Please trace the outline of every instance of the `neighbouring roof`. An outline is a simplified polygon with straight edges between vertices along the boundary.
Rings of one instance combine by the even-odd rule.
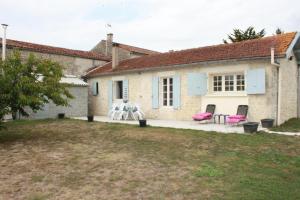
[[[117,73],[129,70],[143,70],[151,68],[160,67],[164,67],[176,65],[188,64],[200,62],[219,61],[224,60],[257,58],[270,57],[271,53],[270,49],[273,47],[275,48],[275,57],[284,56],[291,43],[295,37],[296,32],[291,32],[293,33],[288,33],[279,35],[266,37],[259,39],[255,39],[236,43],[224,44],[216,45],[184,50],[150,55],[137,58],[134,58],[121,61],[118,66],[114,69],[112,69],[111,62],[103,66],[100,66],[94,69],[89,71],[86,76],[89,77],[106,74]]]
[[[111,57],[106,56],[102,54],[89,51],[76,50],[58,47],[51,46],[26,42],[22,41],[7,39],[7,48],[17,48],[21,50],[27,50],[36,52],[53,54],[70,56],[74,57],[78,57],[90,59],[107,61],[111,61]],[[0,46],[2,46],[2,38],[0,38]]]
[[[65,76],[61,78],[60,83],[62,83],[78,86],[87,86],[88,84],[81,79],[73,75],[63,75]]]
[[[132,52],[137,53],[144,54],[148,55],[161,53],[156,51],[155,51],[142,48],[129,45],[120,43],[113,42],[113,43],[118,45],[119,48]]]
[[[88,86],[88,84],[81,79],[76,76],[72,75],[65,75],[61,78],[60,83],[62,83],[67,84],[75,86]],[[38,78],[39,81],[42,81],[44,77],[45,76],[39,75]]]

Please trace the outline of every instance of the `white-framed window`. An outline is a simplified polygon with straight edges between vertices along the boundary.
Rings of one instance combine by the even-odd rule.
[[[225,85],[224,83],[225,87],[225,91],[234,91],[234,75],[225,75],[224,79],[225,77]]]
[[[114,81],[114,88],[113,92],[114,90],[114,95],[115,99],[123,99],[123,81],[121,80],[117,80],[119,81]]]
[[[162,78],[162,105],[165,106],[173,106],[173,78],[171,77],[164,77],[166,78]]]
[[[245,89],[245,76],[242,74],[238,75],[236,75],[236,90],[239,91],[244,91]]]
[[[213,91],[215,92],[222,91],[222,76],[213,76]]]
[[[216,93],[219,92],[233,92],[237,91],[240,92],[245,91],[245,78],[244,74],[227,74],[225,75],[213,75],[212,78],[212,84],[213,84],[212,88],[212,92]]]

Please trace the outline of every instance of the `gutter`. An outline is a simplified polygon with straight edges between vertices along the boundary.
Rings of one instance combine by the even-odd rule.
[[[269,56],[266,56],[262,57],[254,57],[237,59],[217,60],[205,61],[189,63],[185,64],[169,65],[162,66],[156,67],[151,67],[140,69],[136,69],[126,70],[114,72],[109,72],[98,74],[90,75],[86,74],[84,77],[88,78],[103,77],[101,76],[117,75],[131,73],[149,72],[154,71],[170,69],[175,69],[189,66],[200,65],[205,65],[217,63],[222,63],[222,64],[226,63],[230,63],[239,61],[256,60],[268,60],[269,58]],[[278,58],[283,58],[286,56],[284,55],[279,55],[275,57]],[[92,69],[89,73],[97,69],[99,68]]]

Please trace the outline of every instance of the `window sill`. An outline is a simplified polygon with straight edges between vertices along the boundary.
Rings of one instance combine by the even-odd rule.
[[[239,92],[234,93],[233,91],[233,93],[225,92],[222,92],[218,93],[210,93],[204,96],[207,97],[244,97],[248,96],[245,92],[237,93]]]

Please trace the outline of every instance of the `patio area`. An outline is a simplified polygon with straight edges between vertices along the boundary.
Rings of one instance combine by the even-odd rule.
[[[243,127],[241,126],[236,126],[224,125],[223,123],[219,124],[211,123],[202,123],[195,121],[187,121],[163,120],[147,119],[147,125],[149,125],[153,127],[165,127],[169,128],[188,129],[196,130],[209,131],[214,131],[224,133],[244,133]],[[94,121],[113,123],[133,124],[137,125],[139,123],[138,121],[128,120],[111,120],[109,117],[105,116],[94,116]],[[87,120],[87,118],[85,117],[74,117],[74,119],[83,120]],[[260,126],[259,125],[258,131],[265,130],[265,129]]]

